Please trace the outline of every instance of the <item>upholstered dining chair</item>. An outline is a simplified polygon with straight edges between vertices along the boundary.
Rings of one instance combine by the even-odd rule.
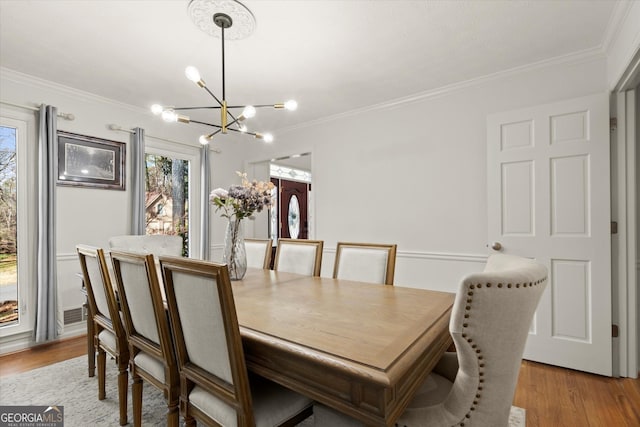
[[[321,265],[323,250],[323,241],[319,240],[293,239],[279,238],[276,251],[274,265],[274,270],[299,274],[310,276],[320,276]]]
[[[254,268],[269,269],[270,267],[272,248],[272,239],[245,239],[245,246],[247,258],[247,267]]]
[[[180,410],[187,426],[196,426],[195,419],[206,425],[237,426],[293,426],[312,414],[312,404],[311,400],[264,378],[248,374],[227,265],[183,258],[161,257],[160,262],[166,279],[164,283],[167,303],[180,373]]]
[[[150,253],[156,256],[164,255],[179,256],[182,254],[183,246],[183,241],[181,236],[175,235],[159,235],[123,235],[110,237],[108,241],[111,250],[118,250],[132,252]]]
[[[111,251],[111,257],[122,312],[129,345],[130,356],[129,369],[132,381],[132,395],[134,426],[141,426],[142,408],[143,380],[163,391],[167,404],[167,426],[177,427],[179,422],[178,404],[179,396],[179,383],[178,370],[171,335],[158,280],[153,255],[115,251]]]
[[[364,282],[393,285],[394,278],[397,244],[356,243],[338,242],[337,244],[333,275],[334,278],[344,279]]]
[[[166,235],[159,234],[155,235],[123,235],[110,237],[108,241],[111,250],[115,250],[147,254],[153,254],[154,258],[157,276],[160,281],[162,281],[162,274],[159,266],[158,257],[162,255],[179,256],[183,255],[183,240],[181,236],[175,235]],[[164,299],[164,289],[160,285],[163,299]]]
[[[507,427],[524,348],[536,308],[547,283],[547,268],[530,259],[504,254],[490,255],[483,272],[469,275],[463,279],[458,288],[450,321],[450,330],[457,352],[446,353],[415,395],[405,411],[396,422],[399,427],[430,426],[440,427],[458,426]],[[335,427],[344,426],[360,426],[359,422],[322,405],[314,405],[314,425]]]
[[[118,382],[119,418],[120,426],[128,423],[127,414],[128,376],[129,350],[125,330],[122,323],[114,291],[108,270],[104,251],[100,248],[84,245],[76,245],[77,250],[90,310],[95,327],[94,345],[97,350],[98,384],[98,400],[104,400],[106,396],[105,384],[106,352],[114,357],[118,370]]]

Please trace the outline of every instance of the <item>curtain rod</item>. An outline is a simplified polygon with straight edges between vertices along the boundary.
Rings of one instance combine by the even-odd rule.
[[[194,147],[194,145],[181,142],[161,137],[159,137],[148,134],[145,133],[145,136],[150,138],[164,141],[190,147]],[[109,124],[108,126],[109,130],[126,132],[132,134],[135,132],[131,129],[127,129],[115,124]],[[213,148],[210,148],[210,151],[220,154],[221,150]]]
[[[41,109],[38,107],[28,106],[0,100],[0,103],[20,108],[34,111],[38,111]],[[76,119],[75,118],[74,114],[70,113],[64,113],[58,112],[57,116],[66,120],[72,121]]]

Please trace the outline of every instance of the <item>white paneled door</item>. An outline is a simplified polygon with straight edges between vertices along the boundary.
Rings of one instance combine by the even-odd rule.
[[[608,95],[602,94],[488,116],[487,127],[489,251],[498,251],[535,258],[547,266],[549,273],[549,283],[533,321],[525,352],[525,359],[611,376],[612,372],[611,301],[610,184]]]

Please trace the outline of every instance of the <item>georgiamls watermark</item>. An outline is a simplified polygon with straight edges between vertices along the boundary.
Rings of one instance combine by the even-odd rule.
[[[0,427],[64,427],[64,406],[0,406]]]

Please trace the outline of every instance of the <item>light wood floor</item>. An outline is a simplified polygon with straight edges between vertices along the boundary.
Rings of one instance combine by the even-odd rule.
[[[523,361],[513,404],[526,409],[526,427],[640,427],[640,379],[614,379],[532,362]],[[86,354],[86,336],[81,336],[0,357],[0,376],[18,373]]]

